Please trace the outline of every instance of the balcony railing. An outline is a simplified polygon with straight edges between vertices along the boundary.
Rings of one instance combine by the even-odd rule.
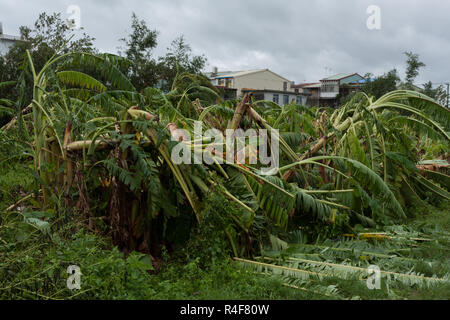
[[[320,92],[320,98],[331,99],[336,98],[339,93],[340,92]]]

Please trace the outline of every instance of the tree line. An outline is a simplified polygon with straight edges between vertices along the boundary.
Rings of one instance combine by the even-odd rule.
[[[405,90],[418,91],[437,101],[440,105],[446,105],[447,103],[448,94],[442,84],[433,88],[433,83],[429,81],[423,84],[421,88],[413,84],[414,83],[419,74],[420,68],[426,67],[426,64],[421,61],[419,55],[410,51],[402,53],[406,56],[406,63],[405,78],[403,82],[396,68],[389,71],[380,76],[376,77],[371,73],[366,73],[364,77],[367,81],[362,86],[361,91],[368,95],[373,96],[377,99],[389,92],[400,89]],[[354,95],[354,93],[340,98],[341,104],[348,102]]]
[[[24,66],[26,49],[30,51],[36,70],[41,70],[47,61],[55,54],[61,55],[73,51],[93,53],[98,54],[102,52],[94,45],[95,38],[84,32],[75,39],[73,31],[59,13],[49,14],[42,12],[32,27],[22,26],[19,29],[21,41],[17,41],[6,54],[0,56],[0,83],[15,82],[15,86],[8,86],[0,87],[0,97],[18,103],[17,109],[21,110],[31,102],[32,82],[31,75]],[[200,74],[207,61],[205,55],[194,55],[190,46],[183,35],[178,36],[167,49],[165,55],[156,58],[154,51],[158,44],[159,31],[150,28],[145,20],[140,20],[136,14],[132,12],[131,21],[131,31],[126,37],[119,39],[121,45],[118,49],[120,55],[128,59],[129,63],[121,65],[121,72],[128,76],[135,88],[140,91],[147,87],[157,87],[166,92],[170,90],[177,73],[186,72],[193,74]],[[6,123],[13,116],[4,112],[0,108],[0,124]]]

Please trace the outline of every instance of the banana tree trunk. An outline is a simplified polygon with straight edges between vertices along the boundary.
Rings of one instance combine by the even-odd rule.
[[[236,130],[239,126],[243,116],[245,113],[248,107],[248,103],[251,101],[252,93],[247,93],[242,100],[237,106],[231,123],[230,125],[230,129]]]
[[[318,142],[310,148],[307,152],[303,154],[298,158],[297,162],[301,161],[311,156],[315,153],[319,151],[325,145],[326,145],[327,141],[335,136],[335,132],[331,133],[327,135],[318,140]],[[289,179],[295,171],[295,169],[292,169],[288,171],[283,175],[283,181],[288,181]]]

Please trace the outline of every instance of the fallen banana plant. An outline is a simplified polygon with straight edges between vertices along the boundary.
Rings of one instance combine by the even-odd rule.
[[[149,253],[181,229],[189,234],[194,225],[201,223],[213,200],[223,201],[221,217],[226,225],[222,227],[235,255],[258,253],[271,232],[282,234],[300,230],[310,239],[340,237],[344,234],[358,234],[351,229],[356,225],[373,228],[408,219],[408,204],[417,198],[424,202],[430,192],[436,197],[449,199],[448,176],[441,172],[420,171],[420,152],[414,148],[425,141],[437,141],[445,147],[449,142],[449,111],[427,97],[410,91],[394,91],[378,99],[359,93],[345,105],[335,110],[310,108],[292,103],[282,107],[266,101],[255,101],[250,93],[238,101],[220,101],[217,90],[200,75],[178,74],[170,92],[164,93],[155,88],[146,88],[138,92],[122,70],[127,60],[118,56],[75,52],[62,54],[58,51],[39,71],[35,69],[31,54],[27,52],[25,66],[32,77],[32,97],[29,106],[21,112],[28,152],[32,157],[42,197],[42,208],[59,212],[62,203],[87,217],[90,222],[105,216],[115,244],[125,251],[138,250]],[[256,131],[259,145],[265,131],[267,140],[266,158],[278,157],[277,166],[265,171],[267,163],[259,158],[261,151],[245,139],[243,145],[231,153],[214,148],[227,145],[203,134],[212,129],[226,142],[226,128]],[[186,163],[175,161],[171,154],[179,149],[192,151]],[[1,131],[2,138],[17,129],[18,119],[12,119]],[[365,233],[358,237],[387,239],[387,235]],[[196,150],[212,161],[196,161]],[[417,242],[427,240],[419,235],[408,239]],[[201,128],[200,137],[196,136],[196,126]],[[400,235],[389,235],[396,242]]]

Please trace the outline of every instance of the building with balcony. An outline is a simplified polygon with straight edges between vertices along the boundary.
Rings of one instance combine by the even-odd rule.
[[[267,69],[261,69],[242,71],[225,71],[219,72],[215,67],[213,72],[205,74],[210,80],[212,84],[218,88],[223,90],[231,95],[235,89],[235,98],[241,98],[246,93],[251,92],[254,94],[255,100],[263,100],[272,101],[280,105],[292,102],[292,101],[305,103],[307,98],[307,97],[291,88],[291,81]]]
[[[10,48],[16,41],[20,41],[20,38],[18,37],[4,34],[3,31],[2,23],[0,21],[0,55],[4,55],[8,52]]]
[[[324,106],[337,107],[339,104],[339,98],[348,94],[354,91],[358,91],[362,85],[363,77],[356,73],[350,73],[346,74],[338,74],[321,80],[317,83],[305,83],[290,86],[295,90],[298,90],[309,96],[307,103],[308,106]]]
[[[319,83],[305,83],[301,84],[295,84],[291,85],[291,88],[296,92],[302,94],[302,96],[306,97],[303,101],[302,105],[309,106],[315,106],[319,105],[319,97],[321,84]]]
[[[348,94],[353,90],[357,90],[361,86],[360,81],[365,78],[356,73],[346,74],[342,73],[320,80],[319,105],[324,106],[332,106],[336,107],[339,103],[338,98],[340,96],[344,96]]]
[[[290,103],[294,103],[302,105],[306,104],[307,98],[309,98],[305,95],[289,91],[282,91],[265,89],[263,90],[258,90],[250,88],[243,88],[241,91],[244,96],[247,93],[252,93],[255,101],[265,100],[266,101],[271,101],[279,105],[285,105]]]

